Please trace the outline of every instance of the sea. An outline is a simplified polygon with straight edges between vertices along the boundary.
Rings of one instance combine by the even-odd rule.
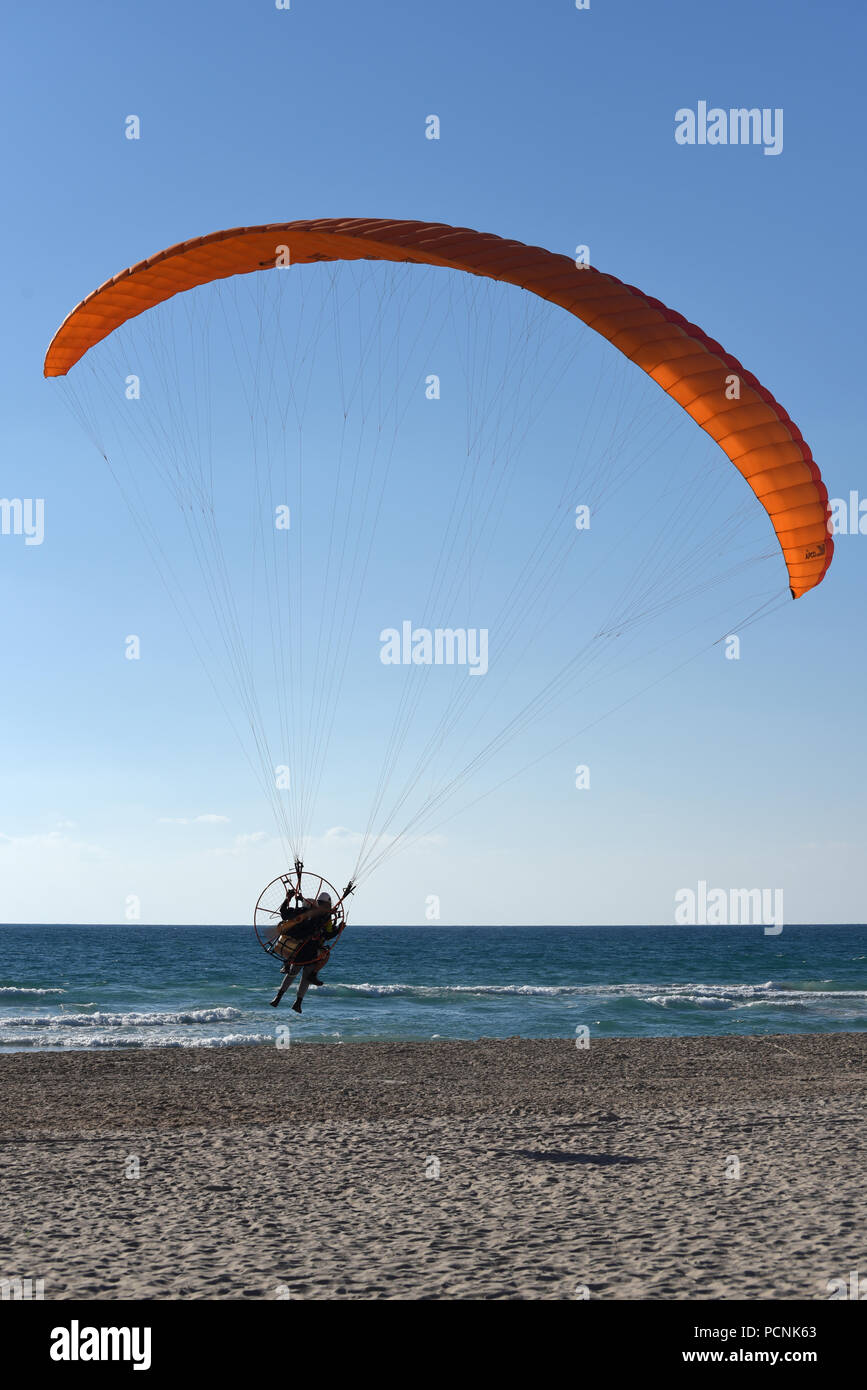
[[[276,1011],[268,1003],[281,979],[278,964],[260,948],[249,927],[0,925],[0,1051],[204,1047],[271,1044],[278,1038],[321,1043],[394,1039],[570,1038],[587,1028],[591,1037],[821,1033],[867,1029],[867,926],[790,926],[774,937],[759,927],[441,927],[349,927],[335,946],[319,989],[310,987],[300,1017],[291,1011],[292,986]]]

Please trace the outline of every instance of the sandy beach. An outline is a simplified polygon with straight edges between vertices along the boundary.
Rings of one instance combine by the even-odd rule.
[[[1,1276],[43,1279],[45,1299],[567,1299],[644,1299],[829,1298],[828,1281],[867,1267],[867,1209],[863,1157],[867,1034],[607,1040],[580,1051],[569,1041],[407,1042],[0,1056],[0,1139],[2,1143]]]

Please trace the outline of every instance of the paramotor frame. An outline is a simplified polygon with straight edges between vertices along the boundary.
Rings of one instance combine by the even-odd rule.
[[[254,910],[254,930],[257,940],[267,954],[284,962],[291,962],[302,942],[286,937],[288,924],[281,916],[281,909],[287,897],[298,902],[315,902],[323,890],[331,895],[331,919],[332,925],[327,944],[319,932],[310,939],[321,949],[316,957],[304,962],[319,968],[327,962],[332,947],[339,938],[346,925],[345,900],[353,890],[352,883],[348,884],[342,895],[325,877],[304,869],[302,862],[296,860],[295,868],[280,875],[269,883],[260,894]]]

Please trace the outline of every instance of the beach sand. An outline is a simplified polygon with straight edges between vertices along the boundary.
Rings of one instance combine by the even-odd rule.
[[[44,1279],[45,1299],[220,1298],[562,1299],[579,1297],[584,1286],[593,1299],[829,1298],[827,1281],[867,1269],[867,1184],[863,1175],[867,1034],[808,1036],[604,1040],[579,1051],[571,1041],[405,1042],[0,1056],[0,1277]]]

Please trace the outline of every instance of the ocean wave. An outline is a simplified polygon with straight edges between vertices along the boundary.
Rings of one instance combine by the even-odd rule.
[[[856,1004],[867,999],[867,991],[820,990],[813,988],[788,988],[769,982],[761,985],[719,986],[685,985],[681,986],[670,986],[642,996],[644,1002],[663,1008],[669,1008],[681,1006],[710,1009],[770,1007],[787,1009],[800,1008],[807,1009],[810,1005],[835,1003]]]
[[[59,987],[46,988],[19,986],[0,986],[0,996],[22,997],[29,996],[33,996],[56,995],[63,994],[67,991]]]
[[[582,987],[568,986],[494,985],[411,985],[403,983],[379,984],[368,982],[357,984],[330,982],[333,994],[377,998],[385,998],[402,996],[419,999],[437,999],[449,996],[463,997],[512,996],[557,997],[588,992]],[[596,989],[588,991],[596,994]]]
[[[867,991],[822,990],[810,985],[784,986],[771,980],[758,984],[709,984],[694,982],[680,984],[630,983],[550,986],[522,984],[426,985],[329,982],[334,995],[380,998],[403,997],[421,1000],[435,1000],[453,997],[457,1000],[472,997],[532,997],[558,999],[573,997],[590,997],[596,1000],[631,1000],[666,1006],[678,1003],[690,1003],[709,1007],[758,1001],[777,1004],[840,1000],[851,1002],[867,999]]]
[[[366,980],[364,984],[341,984],[334,982],[332,990],[341,994],[359,994],[372,998],[382,999],[404,994],[416,999],[437,998],[444,994],[465,995],[493,995],[502,994],[519,995],[523,994],[546,995],[580,994],[581,988],[567,984],[373,984]]]
[[[135,1036],[119,1036],[115,1034],[98,1034],[66,1036],[60,1034],[35,1036],[24,1034],[2,1037],[2,1050],[17,1049],[37,1050],[42,1049],[54,1051],[67,1049],[76,1050],[127,1050],[161,1048],[188,1048],[209,1049],[244,1045],[274,1043],[274,1034],[252,1033],[248,1034],[234,1033],[213,1037],[179,1036],[163,1037]]]
[[[14,1016],[0,1020],[0,1029],[21,1028],[53,1029],[78,1028],[116,1028],[165,1027],[179,1024],[196,1025],[233,1021],[243,1016],[242,1010],[231,1007],[169,1012],[149,1012],[109,1013],[100,1011],[90,1014],[53,1014],[41,1016]]]

